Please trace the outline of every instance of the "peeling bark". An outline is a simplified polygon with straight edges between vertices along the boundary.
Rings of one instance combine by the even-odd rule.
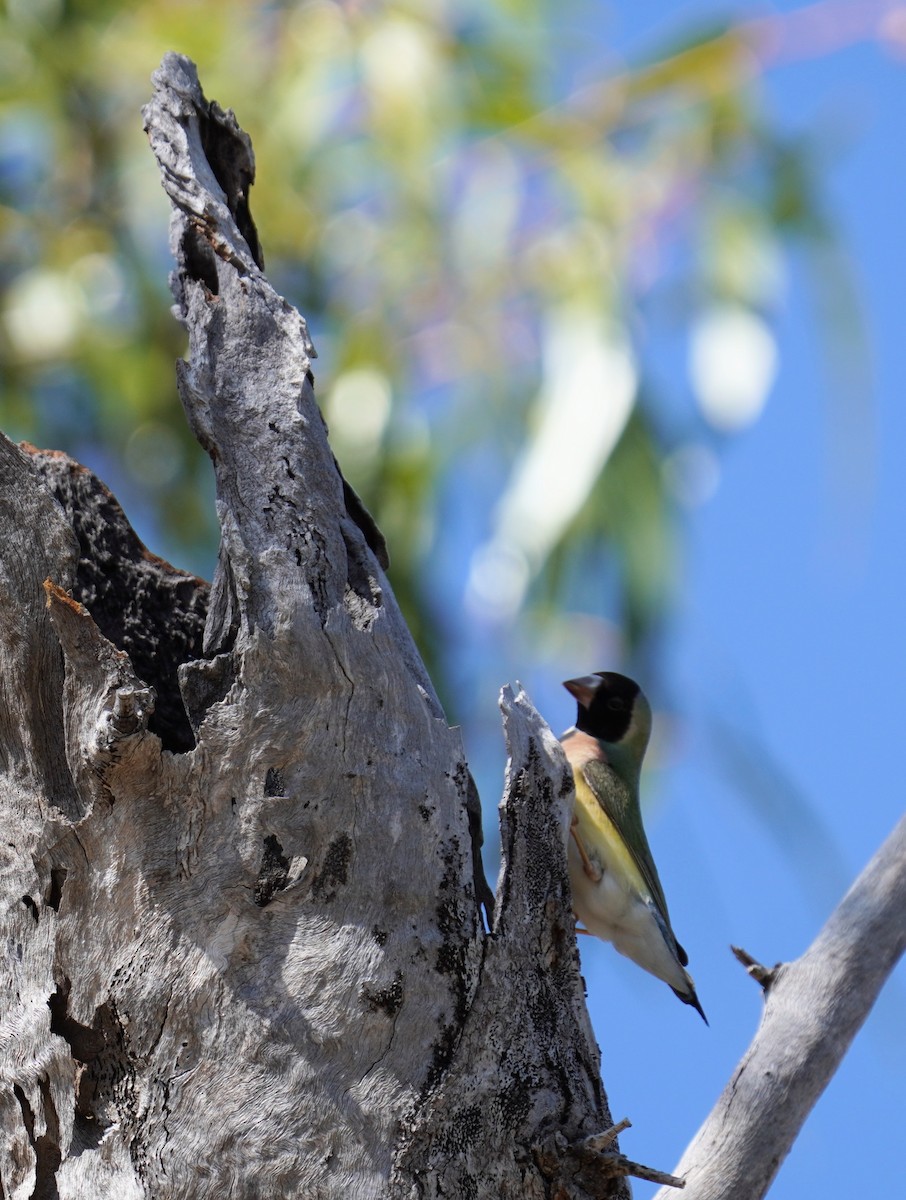
[[[250,142],[231,115],[204,100],[191,62],[167,55],[144,120],[172,206],[175,313],[190,335],[177,383],[189,424],[213,461],[222,542],[212,587],[147,554],[107,489],[68,458],[0,441],[0,789],[6,984],[0,1004],[0,1196],[6,1198],[407,1197],[628,1197],[623,1160],[585,1140],[611,1128],[579,975],[564,857],[570,778],[560,749],[523,694],[503,696],[510,761],[502,811],[504,857],[491,933],[485,931],[475,870],[476,802],[458,731],[449,727],[387,583],[384,540],[336,466],[314,395],[305,320],[269,286],[247,198],[255,167]]]

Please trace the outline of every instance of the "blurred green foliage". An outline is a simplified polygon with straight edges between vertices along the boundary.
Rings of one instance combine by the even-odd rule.
[[[132,511],[145,509],[159,550],[198,570],[213,562],[215,530],[208,469],[179,412],[172,369],[185,341],[168,310],[167,206],[140,125],[150,72],[170,48],[195,59],[207,95],[234,109],[255,145],[259,181],[251,200],[272,280],[307,317],[324,368],[316,380],[337,456],[388,537],[394,587],[434,670],[442,635],[426,578],[428,557],[458,518],[438,499],[459,485],[488,517],[471,521],[474,550],[464,602],[475,620],[503,626],[528,609],[542,622],[564,606],[577,563],[601,562],[630,648],[643,643],[668,609],[674,584],[676,512],[704,492],[721,439],[757,415],[772,377],[770,318],[783,288],[783,255],[791,236],[825,236],[811,158],[774,129],[759,100],[757,47],[750,28],[709,30],[636,65],[602,62],[603,21],[595,8],[524,0],[268,3],[258,0],[168,0],[126,5],[95,0],[8,0],[0,25],[0,423],[10,435],[61,448],[98,467]],[[722,367],[706,325],[695,343],[699,376],[666,397],[648,376],[646,354],[655,321],[692,340],[699,318],[718,314],[737,335],[736,366]],[[755,357],[755,391],[734,399],[734,381]],[[577,467],[548,413],[571,427]]]

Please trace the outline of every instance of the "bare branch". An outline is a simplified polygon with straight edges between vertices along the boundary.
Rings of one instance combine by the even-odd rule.
[[[730,1196],[735,1200],[759,1200],[765,1193],[809,1113],[868,1014],[884,982],[906,947],[906,820],[902,819],[853,885],[802,958],[764,973],[766,1005],[760,1029],[715,1107],[685,1153],[677,1171],[687,1178],[687,1200],[715,1200]],[[668,1193],[660,1191],[655,1200],[666,1200]]]

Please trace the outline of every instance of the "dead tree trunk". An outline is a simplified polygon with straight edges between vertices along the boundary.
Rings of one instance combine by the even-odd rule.
[[[247,197],[254,170],[251,146],[231,115],[204,100],[191,62],[170,54],[158,72],[145,123],[172,205],[175,313],[189,331],[189,360],[179,364],[178,386],[190,425],[214,464],[222,545],[212,588],[148,555],[104,486],[67,457],[0,443],[0,803],[3,813],[2,892],[6,985],[0,1003],[0,1194],[3,1198],[244,1198],[626,1196],[625,1161],[582,1142],[611,1125],[577,967],[564,854],[564,813],[571,785],[556,744],[523,695],[503,699],[511,761],[501,810],[504,857],[492,933],[484,932],[473,868],[474,806],[458,731],[449,728],[388,587],[381,537],[338,471],[314,397],[306,323],[267,283]]]

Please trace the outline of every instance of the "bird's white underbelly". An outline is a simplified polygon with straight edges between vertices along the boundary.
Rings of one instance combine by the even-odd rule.
[[[568,857],[574,909],[578,918],[590,933],[612,943],[618,951],[673,987],[683,992],[688,989],[686,974],[669,947],[650,898],[641,892],[636,881],[628,877],[624,863],[599,845],[592,851],[593,865],[601,870],[601,878],[596,882],[587,874],[574,840],[570,838]],[[583,839],[587,849],[590,842]]]

